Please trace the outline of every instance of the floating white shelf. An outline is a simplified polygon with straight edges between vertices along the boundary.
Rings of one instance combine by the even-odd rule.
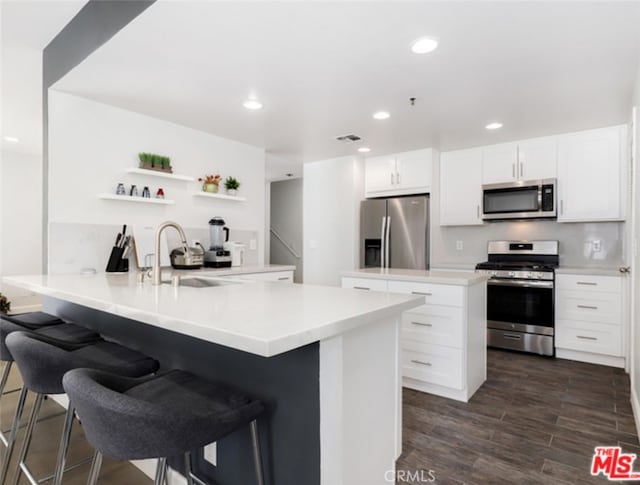
[[[246,201],[245,197],[234,196],[216,193],[212,193],[201,191],[193,193],[194,196],[209,198],[228,200],[235,201]]]
[[[102,193],[97,196],[101,199],[108,200],[114,200],[124,202],[145,203],[149,204],[168,205],[172,205],[176,202],[174,200],[140,197],[135,196],[119,195],[106,193]]]
[[[195,178],[190,176],[182,175],[151,170],[146,169],[134,168],[128,168],[125,172],[141,175],[147,175],[155,177],[177,180],[184,181],[195,181]]]

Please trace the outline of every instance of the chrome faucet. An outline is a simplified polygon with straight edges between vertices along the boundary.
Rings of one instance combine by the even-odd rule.
[[[184,247],[188,247],[186,236],[182,227],[178,224],[170,220],[159,225],[154,235],[155,245],[154,262],[152,270],[152,285],[160,285],[162,282],[161,274],[160,251],[160,238],[164,229],[168,227],[172,227],[177,230],[182,240]]]

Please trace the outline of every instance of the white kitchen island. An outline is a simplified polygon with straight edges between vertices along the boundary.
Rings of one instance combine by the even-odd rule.
[[[486,276],[471,272],[368,268],[343,272],[342,287],[371,291],[387,292],[420,296],[423,304],[404,313],[402,318],[401,337],[401,366],[404,386],[409,388],[467,402],[486,379],[486,280]]]
[[[92,328],[106,336],[158,358],[162,369],[179,368],[235,386],[263,400],[268,408],[264,418],[259,421],[264,452],[267,484],[344,485],[385,484],[401,450],[399,336],[402,313],[423,303],[423,298],[411,295],[379,294],[339,288],[260,281],[242,281],[218,278],[220,286],[202,287],[138,284],[134,275],[42,275],[4,278],[6,283],[44,295],[44,310]],[[249,432],[239,431],[217,443],[217,466],[212,466],[201,457],[196,460],[196,473],[220,483],[253,483]]]

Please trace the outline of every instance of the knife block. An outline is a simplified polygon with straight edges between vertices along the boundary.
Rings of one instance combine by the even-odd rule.
[[[122,257],[124,252],[124,248],[114,246],[109,257],[108,263],[106,268],[106,272],[128,272],[129,268],[129,260]]]

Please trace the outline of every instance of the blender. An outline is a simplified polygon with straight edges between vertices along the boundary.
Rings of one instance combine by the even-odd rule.
[[[232,263],[232,259],[230,251],[224,249],[224,244],[229,240],[229,228],[225,227],[225,221],[220,217],[214,217],[209,221],[210,237],[210,249],[204,253],[204,267],[223,268],[231,267]]]

